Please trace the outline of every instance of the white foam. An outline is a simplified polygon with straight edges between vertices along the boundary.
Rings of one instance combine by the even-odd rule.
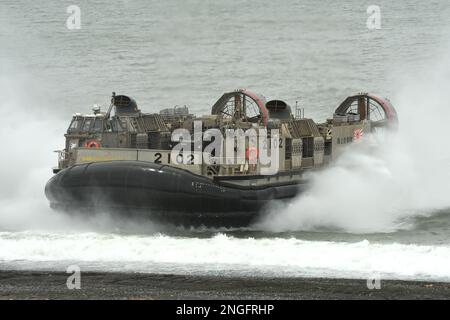
[[[441,58],[437,67],[430,63],[429,70],[418,77],[416,73],[406,80],[392,100],[399,114],[399,129],[398,134],[387,137],[379,148],[368,148],[369,144],[365,143],[370,137],[364,136],[360,144],[354,144],[330,167],[313,176],[311,188],[286,207],[272,209],[258,226],[268,231],[305,230],[312,230],[325,227],[360,233],[371,232],[391,232],[398,229],[411,227],[404,221],[417,215],[428,215],[430,211],[450,208],[450,198],[448,194],[450,175],[450,151],[447,131],[450,114],[450,105],[447,94],[450,83],[450,61],[447,56]]]
[[[90,233],[66,234],[34,232],[0,232],[0,260],[5,268],[18,268],[33,269],[46,268],[64,270],[71,263],[81,264],[85,270],[115,271],[130,272],[219,274],[321,277],[365,278],[374,273],[380,274],[382,278],[435,280],[450,281],[450,246],[436,246],[370,243],[366,240],[353,243],[318,241],[308,241],[291,238],[239,239],[220,233],[211,238],[197,238],[173,237],[160,234],[149,236],[142,236]]]

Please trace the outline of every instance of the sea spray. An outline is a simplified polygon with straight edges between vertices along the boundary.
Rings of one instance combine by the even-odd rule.
[[[304,277],[334,277],[366,279],[375,272],[385,279],[405,279],[450,281],[450,246],[400,244],[396,243],[384,244],[363,240],[355,242],[323,241],[309,241],[293,238],[238,238],[224,234],[218,234],[209,238],[185,237],[175,237],[159,234],[148,236],[70,232],[45,232],[28,231],[24,232],[0,232],[0,269],[64,270],[69,265],[76,262],[83,271],[132,272],[233,276]]]
[[[412,218],[418,215],[427,215],[436,210],[450,207],[450,198],[447,193],[450,188],[450,143],[448,139],[448,122],[450,118],[450,103],[447,96],[450,85],[450,62],[440,64],[439,69],[421,74],[421,77],[414,76],[404,84],[392,100],[399,114],[400,128],[396,134],[388,134],[378,147],[354,144],[328,168],[313,175],[310,189],[286,205],[271,206],[268,211],[254,227],[268,231],[320,230],[324,228],[356,233],[377,232],[391,232],[398,229],[413,227]]]

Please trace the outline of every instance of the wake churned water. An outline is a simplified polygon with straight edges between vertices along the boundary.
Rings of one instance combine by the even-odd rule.
[[[240,239],[220,233],[208,238],[176,237],[159,234],[151,236],[126,236],[115,234],[81,233],[70,234],[35,232],[1,232],[0,237],[0,254],[3,260],[3,268],[11,268],[64,270],[68,265],[77,264],[84,270],[188,274],[267,276],[290,276],[367,278],[376,274],[383,278],[433,280],[450,281],[450,273],[448,267],[450,260],[450,246],[390,244],[371,243],[366,240],[358,242],[308,241],[292,238],[270,238],[260,239],[250,238]]]
[[[119,1],[116,7],[106,0],[93,3],[79,0],[82,16],[82,30],[70,31],[65,28],[66,8],[48,0],[32,5],[25,1],[3,1],[0,5],[0,41],[0,111],[4,116],[0,130],[0,269],[45,269],[65,271],[68,265],[76,264],[85,270],[189,274],[330,277],[366,278],[376,273],[382,278],[450,281],[450,152],[447,129],[450,110],[447,94],[450,83],[449,39],[450,27],[446,23],[450,8],[446,1],[436,1],[433,7],[415,0],[415,10],[405,10],[402,5],[380,0],[383,29],[374,31],[366,29],[366,8],[357,0],[344,5],[331,1],[320,3],[284,0],[282,6],[271,0],[257,6],[239,1],[215,2],[183,1],[166,3],[147,1]],[[400,131],[379,148],[370,150],[357,145],[329,168],[314,176],[311,189],[284,207],[272,207],[255,225],[245,229],[192,229],[114,219],[106,215],[80,218],[63,216],[50,210],[42,192],[57,159],[52,151],[63,147],[63,135],[71,115],[76,112],[88,112],[92,103],[107,104],[111,91],[134,96],[143,112],[155,112],[161,107],[186,104],[196,113],[207,113],[221,92],[244,86],[268,94],[268,98],[284,98],[293,106],[298,99],[308,116],[319,120],[329,116],[344,97],[359,91],[373,91],[389,97],[399,113]],[[23,11],[25,3],[32,7]]]

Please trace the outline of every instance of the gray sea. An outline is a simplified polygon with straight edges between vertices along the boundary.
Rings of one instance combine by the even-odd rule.
[[[275,1],[124,0],[120,1],[96,0],[50,1],[0,0],[0,269],[51,270],[65,271],[69,265],[79,265],[82,270],[280,277],[284,276],[365,278],[375,274],[383,278],[450,281],[450,152],[447,127],[450,116],[450,3],[444,0],[424,1]],[[150,112],[177,105],[187,105],[193,113],[206,114],[222,92],[244,88],[303,107],[307,116],[319,121],[325,120],[346,96],[359,92],[374,92],[389,98],[400,115],[400,134],[374,154],[351,153],[317,176],[311,190],[285,206],[270,208],[255,225],[242,229],[184,228],[112,218],[107,214],[90,218],[68,217],[50,210],[42,191],[57,160],[54,151],[63,148],[65,131],[73,114],[77,112],[89,113],[94,104],[107,108],[112,91],[134,97],[143,111]]]

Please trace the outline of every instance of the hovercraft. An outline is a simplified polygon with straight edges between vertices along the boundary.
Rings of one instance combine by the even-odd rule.
[[[212,107],[210,115],[194,116],[186,106],[165,109],[157,113],[143,113],[131,97],[113,94],[109,108],[103,113],[100,107],[94,107],[92,115],[75,114],[65,135],[66,141],[64,150],[59,151],[58,166],[53,170],[55,174],[46,185],[45,194],[53,208],[69,211],[81,211],[90,213],[101,210],[113,210],[121,214],[147,216],[153,219],[186,225],[245,226],[255,221],[260,213],[274,201],[286,201],[306,190],[310,173],[327,165],[351,143],[364,138],[364,134],[395,128],[397,124],[397,114],[390,102],[374,94],[362,93],[348,97],[338,106],[332,118],[321,124],[304,117],[303,109],[296,106],[294,115],[290,106],[283,100],[270,100],[244,89],[224,93]]]

